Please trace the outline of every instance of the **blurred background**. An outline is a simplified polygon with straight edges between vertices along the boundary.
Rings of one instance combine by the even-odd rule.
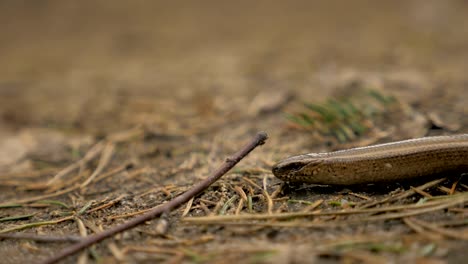
[[[468,60],[468,1],[462,1],[301,1],[212,1],[177,3],[162,1],[0,1],[0,125],[13,129],[23,126],[45,126],[77,128],[100,132],[149,122],[162,131],[171,132],[181,128],[173,123],[187,121],[187,126],[215,116],[240,115],[257,94],[264,92],[286,96],[284,92],[312,100],[321,100],[331,94],[337,83],[344,78],[357,75],[369,79],[395,75],[425,88],[406,95],[417,97],[431,90],[434,85],[466,81],[466,68]]]

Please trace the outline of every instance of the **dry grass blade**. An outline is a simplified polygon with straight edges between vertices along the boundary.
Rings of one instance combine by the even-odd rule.
[[[226,201],[223,205],[219,211],[220,216],[221,215],[225,215],[226,211],[230,208],[234,201],[238,199],[239,197],[238,195],[234,195]]]
[[[141,252],[150,253],[169,254],[177,254],[181,253],[181,251],[177,249],[171,249],[156,247],[152,247],[132,246],[127,246],[121,251],[125,254],[126,254],[130,252]]]
[[[45,225],[51,225],[66,221],[73,220],[74,216],[68,216],[56,220],[46,221],[35,222],[21,225],[15,226],[1,230],[0,229],[0,233],[7,233],[9,232],[21,230],[29,228],[42,226]]]
[[[95,182],[97,182],[105,179],[116,174],[126,170],[130,168],[132,165],[133,164],[129,163],[116,167],[116,168],[111,170],[96,177]]]
[[[80,189],[80,184],[76,184],[66,189],[65,189],[51,193],[22,199],[14,200],[0,204],[0,208],[3,206],[13,205],[11,204],[19,205],[47,199],[69,193],[76,190]],[[100,181],[108,177],[116,174],[127,169],[128,165],[122,165],[110,171],[99,176],[94,180],[96,181]]]
[[[273,206],[273,202],[270,196],[266,190],[262,188],[251,180],[247,178],[243,177],[245,178],[242,179],[254,187],[262,191],[263,194],[267,202],[267,211],[270,216],[272,214]]]
[[[3,233],[1,234],[0,235],[0,239],[22,239],[35,241],[42,242],[78,242],[81,238],[77,236],[59,236],[39,235],[27,233]]]
[[[114,133],[108,136],[107,138],[110,142],[119,143],[125,142],[131,140],[131,139],[143,136],[145,132],[143,128],[141,126],[137,126],[133,128],[128,130]]]
[[[356,263],[354,262],[366,264],[384,263],[388,260],[386,257],[373,254],[370,253],[365,251],[349,251],[351,252],[346,252],[343,256],[343,262],[346,263]]]
[[[92,209],[87,211],[89,213],[103,209],[110,207],[119,202],[123,199],[129,196],[125,194],[122,194],[116,198],[102,205],[96,207]]]
[[[0,206],[10,204],[21,204],[33,202],[41,200],[44,200],[53,197],[59,196],[70,192],[75,190],[79,189],[80,186],[79,185],[75,185],[66,189],[50,194],[40,195],[38,196],[21,199],[11,201],[1,204],[0,205]]]
[[[416,188],[411,186],[410,188],[416,193],[420,194],[422,196],[427,198],[431,198],[433,196],[428,193],[422,190],[420,190]]]
[[[44,192],[45,194],[57,192],[58,190],[69,187],[69,186],[73,186],[78,183],[81,182],[83,177],[86,177],[92,173],[89,169],[82,167],[78,173],[76,173],[72,176],[67,179],[63,179],[56,181],[53,185],[47,186],[47,188]]]
[[[239,202],[237,207],[235,211],[235,215],[239,215],[240,211],[243,209],[245,201],[244,199],[239,199]]]
[[[353,236],[347,235],[341,236],[331,239],[324,239],[323,243],[316,246],[316,250],[326,253],[327,252],[338,252],[342,249],[348,249],[347,253],[351,252],[355,252],[360,249],[367,248],[375,248],[384,243],[399,238],[399,235],[392,233],[384,233],[377,235],[351,235]],[[375,262],[377,263],[383,263],[382,262]]]
[[[374,216],[366,217],[359,219],[343,221],[330,222],[330,224],[336,223],[341,224],[359,222],[364,222],[384,220],[394,219],[416,215],[438,210],[447,208],[459,204],[464,203],[468,201],[468,194],[464,194],[456,197],[450,196],[444,197],[444,200],[438,200],[421,204],[417,204],[392,206],[382,208],[360,209],[356,209],[332,212],[296,212],[292,213],[268,214],[237,215],[219,216],[196,217],[184,218],[183,221],[192,223],[203,224],[219,223],[222,224],[231,221],[259,220],[278,219],[287,219],[300,217],[321,216],[346,215],[359,214],[369,214],[403,210],[403,212],[394,213],[390,213]]]
[[[319,206],[325,201],[321,199],[319,200],[318,200],[312,203],[305,207],[300,211],[304,212],[309,212],[316,209]]]
[[[111,241],[108,245],[108,248],[109,250],[116,260],[122,263],[124,262],[125,258],[125,253],[123,251],[119,249],[116,243],[112,242]]]
[[[191,208],[193,203],[194,197],[192,197],[187,203],[186,207],[183,212],[181,217],[185,217],[189,212]]]
[[[417,219],[412,219],[413,222],[431,231],[440,235],[442,235],[452,239],[464,240],[468,240],[468,232],[464,231],[464,232],[452,230],[445,228],[443,228],[433,224]]]
[[[440,203],[435,202],[429,203],[431,206],[424,208],[420,208],[397,213],[389,213],[381,215],[366,217],[368,218],[359,219],[359,221],[374,221],[385,220],[396,219],[411,216],[422,214],[439,210],[448,208],[449,207],[454,206],[458,204],[462,204],[468,201],[468,194],[457,197],[450,197],[445,199]]]
[[[66,221],[75,219],[81,215],[88,213],[92,211],[96,211],[106,207],[100,207],[100,208],[96,210],[90,209],[92,210],[88,210],[90,207],[94,202],[95,201],[89,201],[82,207],[76,212],[72,215],[71,215],[61,218],[54,220],[46,221],[42,221],[24,224],[15,226],[1,230],[0,229],[0,233],[5,233],[36,227],[46,225],[52,225]]]
[[[247,196],[243,189],[239,186],[235,186],[234,189],[242,199],[245,203],[246,202],[248,198],[247,197]]]
[[[348,194],[362,199],[368,201],[373,200],[367,196],[364,195],[351,192],[348,193]]]
[[[0,180],[2,181],[2,185],[4,180],[15,179],[22,179],[20,180],[29,179],[34,179],[43,175],[50,174],[57,172],[57,168],[46,168],[38,170],[22,172],[10,173],[0,173]]]
[[[0,218],[0,222],[13,221],[25,219],[28,219],[35,215],[36,214],[29,214],[25,215],[21,215],[6,217]]]
[[[105,146],[102,152],[102,154],[98,165],[96,169],[93,173],[86,181],[81,184],[80,188],[84,188],[100,174],[108,164],[114,152],[115,146],[115,144],[108,142]]]
[[[121,215],[116,215],[105,218],[108,220],[113,220],[118,219],[131,217],[143,214],[155,209],[157,206],[156,207],[145,209],[138,211],[130,213],[123,214]]]
[[[82,166],[89,162],[99,155],[103,149],[104,147],[104,141],[99,141],[101,142],[96,143],[86,154],[82,159],[70,165],[55,175],[52,179],[47,182],[47,185],[53,185],[56,181],[60,179],[66,175],[78,169]]]
[[[413,195],[416,193],[415,189],[422,191],[437,185],[442,182],[446,180],[446,178],[440,178],[442,179],[437,179],[424,184],[413,189],[408,190],[398,195],[392,196],[390,196],[386,198],[381,200],[368,203],[365,203],[361,206],[358,207],[361,209],[363,209],[375,206],[381,204],[387,203],[404,199]]]
[[[414,222],[411,218],[403,218],[403,222],[409,227],[417,233],[431,240],[439,240],[443,237],[439,235],[438,234],[426,232],[423,227]]]

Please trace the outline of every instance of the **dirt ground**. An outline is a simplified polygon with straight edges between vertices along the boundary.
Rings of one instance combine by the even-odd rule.
[[[462,263],[468,255],[467,200],[468,185],[457,175],[415,193],[412,188],[428,182],[346,187],[284,184],[271,173],[271,166],[283,158],[302,153],[325,151],[431,135],[468,133],[468,1],[413,1],[209,1],[174,4],[158,1],[1,1],[0,9],[0,235],[21,233],[37,236],[29,239],[0,238],[1,263],[35,263],[56,254],[73,242],[40,242],[37,237],[87,236],[125,222],[133,216],[170,200],[204,178],[259,131],[267,131],[269,139],[220,180],[192,201],[159,220],[155,219],[100,243],[63,261],[67,263],[341,263]],[[287,113],[301,113],[304,102],[320,104],[332,98],[353,98],[366,88],[397,99],[397,112],[381,110],[378,117],[369,117],[367,131],[344,142],[299,126],[285,117]],[[289,212],[301,212],[307,216],[284,217]],[[337,212],[356,210],[348,215]]]

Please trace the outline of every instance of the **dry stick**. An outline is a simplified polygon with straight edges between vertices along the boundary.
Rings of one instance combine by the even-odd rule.
[[[113,227],[100,233],[89,236],[85,238],[81,241],[65,249],[56,255],[41,263],[47,264],[56,263],[66,257],[74,254],[98,242],[143,223],[156,217],[165,212],[168,212],[183,204],[207,188],[221,177],[238,163],[242,159],[258,146],[264,144],[268,137],[265,132],[258,132],[254,139],[231,157],[227,158],[223,164],[210,176],[187,191],[168,202],[157,207],[145,214],[130,220],[127,222]]]

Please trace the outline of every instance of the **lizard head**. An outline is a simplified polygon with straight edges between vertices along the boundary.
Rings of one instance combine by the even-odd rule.
[[[305,155],[294,156],[283,160],[274,165],[272,169],[273,174],[278,178],[285,181],[292,182],[311,182],[312,175],[315,170],[322,162],[320,155],[314,154],[303,154]]]

